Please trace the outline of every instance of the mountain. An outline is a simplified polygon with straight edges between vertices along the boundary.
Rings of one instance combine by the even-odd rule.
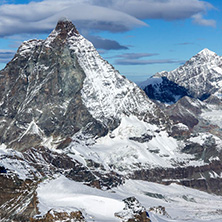
[[[221,199],[211,194],[221,195],[222,191],[221,186],[222,158],[220,146],[222,141],[215,133],[191,131],[197,126],[189,125],[181,120],[175,115],[175,119],[164,109],[147,97],[145,92],[124,77],[111,65],[100,56],[92,44],[78,33],[74,25],[68,20],[60,20],[55,28],[46,40],[30,40],[22,43],[14,57],[0,73],[0,187],[0,217],[2,221],[104,221],[172,221],[182,221],[192,216],[193,221],[217,221],[220,216],[218,208],[213,206],[209,208],[209,202],[217,201],[217,206],[222,206]],[[196,110],[195,102],[188,97],[182,97],[188,100],[180,105],[185,108],[186,103],[193,103],[192,111],[194,116],[202,106],[201,101]],[[203,202],[207,214],[197,211]],[[211,104],[217,101],[212,97],[208,97]],[[204,119],[209,117],[207,106]],[[184,204],[192,205],[184,210]],[[165,81],[170,85],[177,86],[171,82]],[[169,202],[174,203],[170,207]],[[179,193],[174,192],[179,189]]]
[[[208,132],[209,129],[212,134],[212,128],[220,128],[220,122],[212,121],[212,113],[218,113],[215,118],[219,118],[219,110],[222,108],[221,103],[222,65],[222,58],[215,53],[207,49],[206,48],[188,60],[185,64],[174,70],[169,72],[164,71],[156,74],[139,85],[153,101],[157,101],[160,103],[157,103],[174,122],[179,122],[185,124],[190,129],[198,133],[204,131]],[[222,138],[218,129],[214,134]]]
[[[112,66],[102,59],[91,43],[81,36],[71,22],[67,21],[59,21],[56,27],[46,40],[31,40],[23,43],[19,48],[14,58],[0,74],[0,94],[2,95],[0,104],[0,120],[2,124],[0,130],[1,136],[1,143],[4,143],[19,150],[28,148],[39,144],[47,138],[53,136],[53,141],[64,138],[70,137],[80,130],[80,129],[95,136],[100,136],[105,135],[111,130],[118,126],[122,115],[127,115],[134,114],[140,118],[147,119],[147,121],[160,122],[162,113],[155,104],[145,97],[143,92],[133,83],[121,76]]]
[[[183,65],[176,69],[170,72],[161,72],[154,75],[154,77],[165,77],[169,80],[183,87],[188,90],[188,94],[193,97],[198,98],[202,101],[211,95],[216,93],[217,95],[221,95],[222,77],[222,57],[218,56],[217,54],[213,52],[208,49],[204,49],[194,56]]]

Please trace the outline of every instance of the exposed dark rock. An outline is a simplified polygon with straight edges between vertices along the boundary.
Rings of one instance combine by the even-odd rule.
[[[166,207],[160,206],[156,207],[151,207],[149,210],[149,211],[154,213],[157,214],[164,215],[162,216],[167,216],[169,218],[170,217],[165,208]]]
[[[73,140],[69,137],[68,137],[60,143],[57,147],[57,149],[63,149],[67,147],[68,147],[68,146],[72,141]]]
[[[144,134],[139,137],[129,137],[130,140],[132,140],[142,143],[149,142],[154,136],[148,134]]]
[[[122,201],[126,204],[125,205],[124,209],[120,212],[115,213],[115,216],[119,218],[124,222],[151,222],[150,218],[149,220],[149,215],[147,211],[146,210],[135,197],[130,197],[125,199]]]
[[[220,176],[222,170],[222,166],[221,161],[213,161],[206,165],[200,166],[176,167],[178,168],[156,168],[148,170],[143,169],[134,172],[131,177],[134,179],[141,179],[147,181],[155,182],[160,183],[167,185],[172,184],[170,183],[175,183],[187,186],[193,188],[212,193],[220,195],[222,194],[222,179]]]
[[[145,92],[149,98],[155,100],[159,101],[163,103],[174,103],[178,101],[181,98],[185,96],[188,96],[188,90],[185,88],[181,86],[180,86],[174,82],[166,78],[168,77],[161,77],[161,81],[157,83],[153,83],[147,85],[144,89]],[[152,78],[151,77],[151,81],[152,83]]]
[[[177,125],[173,125],[171,129],[171,133],[170,131],[169,135],[179,140],[182,140],[186,138],[189,138],[191,133],[188,127],[184,126],[179,125],[181,124],[175,124]]]
[[[59,212],[52,210],[51,209],[48,213],[43,216],[36,217],[34,218],[30,218],[30,222],[46,222],[63,221],[81,222],[85,222],[85,219],[81,211],[71,212],[70,213],[64,212]]]
[[[177,123],[179,122],[184,124],[190,128],[191,129],[196,125],[197,125],[199,121],[198,119],[198,115],[201,114],[202,110],[200,109],[204,108],[204,104],[195,99],[190,98],[186,96],[181,99],[176,103],[166,108],[166,112],[175,123]]]
[[[15,175],[11,174],[9,177],[9,175],[5,176],[4,175],[0,175],[0,217],[3,221],[8,222],[14,221],[17,222],[25,222],[29,221],[30,216],[33,216],[38,213],[37,204],[36,191],[35,193],[37,186],[38,181],[24,180],[26,181],[21,180]],[[17,210],[20,209],[19,211]]]
[[[190,154],[192,154],[195,156],[196,160],[202,160],[206,163],[210,163],[210,158],[217,158],[222,159],[222,153],[219,151],[218,151],[215,140],[212,136],[209,136],[202,145],[201,145],[197,143],[188,143],[182,150],[182,152]]]
[[[49,176],[55,173],[60,173],[66,176],[71,179],[79,182],[83,182],[87,185],[96,187],[100,189],[109,189],[113,187],[117,186],[123,182],[123,177],[114,172],[110,171],[111,172],[104,171],[103,166],[94,162],[90,160],[91,165],[91,169],[82,165],[81,163],[76,160],[74,160],[65,154],[61,154],[52,151],[43,147],[39,147],[38,149],[33,148],[28,150],[23,153],[25,159],[43,176]],[[100,166],[98,168],[95,166]],[[100,171],[103,170],[104,172]]]
[[[3,174],[7,173],[7,171],[4,166],[0,166],[0,173],[4,173]]]

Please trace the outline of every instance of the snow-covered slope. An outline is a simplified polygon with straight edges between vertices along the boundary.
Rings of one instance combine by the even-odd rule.
[[[119,72],[115,70],[113,66],[111,65],[100,56],[92,44],[80,35],[77,37],[73,36],[68,39],[70,49],[74,51],[77,57],[79,63],[83,70],[86,75],[86,79],[85,79],[83,84],[83,88],[81,92],[83,101],[86,106],[89,110],[93,117],[100,121],[107,120],[115,118],[119,118],[124,115],[134,114],[140,116],[144,116],[147,112],[155,116],[155,111],[156,107],[151,101],[145,98],[143,93],[136,85],[125,78],[121,76]]]
[[[191,165],[195,166],[205,164],[201,161],[191,161],[195,156],[181,153],[181,151],[185,145],[182,141],[178,141],[172,137],[165,131],[160,131],[160,128],[140,120],[134,116],[127,117],[123,117],[120,125],[114,130],[104,137],[98,139],[90,144],[90,142],[86,145],[80,141],[77,143],[74,135],[73,141],[65,151],[69,156],[69,153],[76,155],[72,156],[84,164],[84,160],[80,157],[87,159],[91,159],[98,163],[102,164],[107,169],[113,169],[120,174],[126,175],[133,174],[134,170],[146,169],[150,169],[158,167],[170,168],[171,167],[175,168],[182,165],[187,166]]]
[[[72,181],[64,177],[59,177],[50,181],[46,181],[39,186],[37,190],[37,194],[39,199],[39,208],[42,215],[46,214],[50,210],[71,212],[72,211],[81,210],[87,222],[88,221],[106,222],[117,221],[128,221],[126,220],[122,220],[115,216],[115,214],[123,210],[124,206],[123,199],[133,196],[137,198],[142,205],[149,211],[150,217],[152,222],[181,222],[185,221],[200,222],[218,222],[222,220],[221,208],[222,206],[222,198],[192,189],[183,187],[176,184],[172,184],[169,186],[161,185],[149,182],[128,180],[125,184],[113,189],[109,191],[101,191],[97,189],[88,187],[80,183]],[[126,218],[130,215],[129,209],[125,214]]]

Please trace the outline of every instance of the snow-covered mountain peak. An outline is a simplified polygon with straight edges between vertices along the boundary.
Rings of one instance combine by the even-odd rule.
[[[190,61],[194,61],[197,62],[195,61],[199,62],[200,59],[201,61],[202,62],[213,63],[217,63],[218,59],[219,56],[214,52],[206,48],[202,50],[190,59]]]
[[[222,57],[211,51],[205,48],[189,60],[183,65],[172,71],[168,72],[161,72],[154,75],[154,77],[159,77],[164,76],[168,78],[169,80],[174,82],[181,86],[185,87],[189,92],[190,95],[201,99],[205,99],[209,95],[215,92],[221,88],[222,82]]]
[[[207,48],[205,48],[199,52],[198,55],[211,56],[215,56],[216,54],[216,53],[212,51]]]
[[[221,64],[221,57],[219,56],[214,52],[209,50],[209,49],[206,48],[204,49],[195,55],[189,60],[184,64],[186,66],[190,68],[194,68],[198,66],[202,66],[205,65],[210,68],[211,66],[215,66],[216,65]]]

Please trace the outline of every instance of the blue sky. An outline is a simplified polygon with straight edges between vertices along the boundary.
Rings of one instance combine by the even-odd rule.
[[[215,52],[219,55],[222,55],[222,1],[216,0],[201,1],[199,0],[92,0],[44,0],[34,1],[24,0],[20,1],[16,0],[0,0],[0,69],[4,68],[5,64],[11,59],[19,46],[23,41],[34,38],[45,39],[55,26],[59,18],[66,17],[72,21],[76,26],[80,33],[91,41],[101,54],[107,60],[124,75],[131,80],[136,82],[144,80],[157,72],[165,70],[169,71],[176,68],[201,50],[207,48]]]

